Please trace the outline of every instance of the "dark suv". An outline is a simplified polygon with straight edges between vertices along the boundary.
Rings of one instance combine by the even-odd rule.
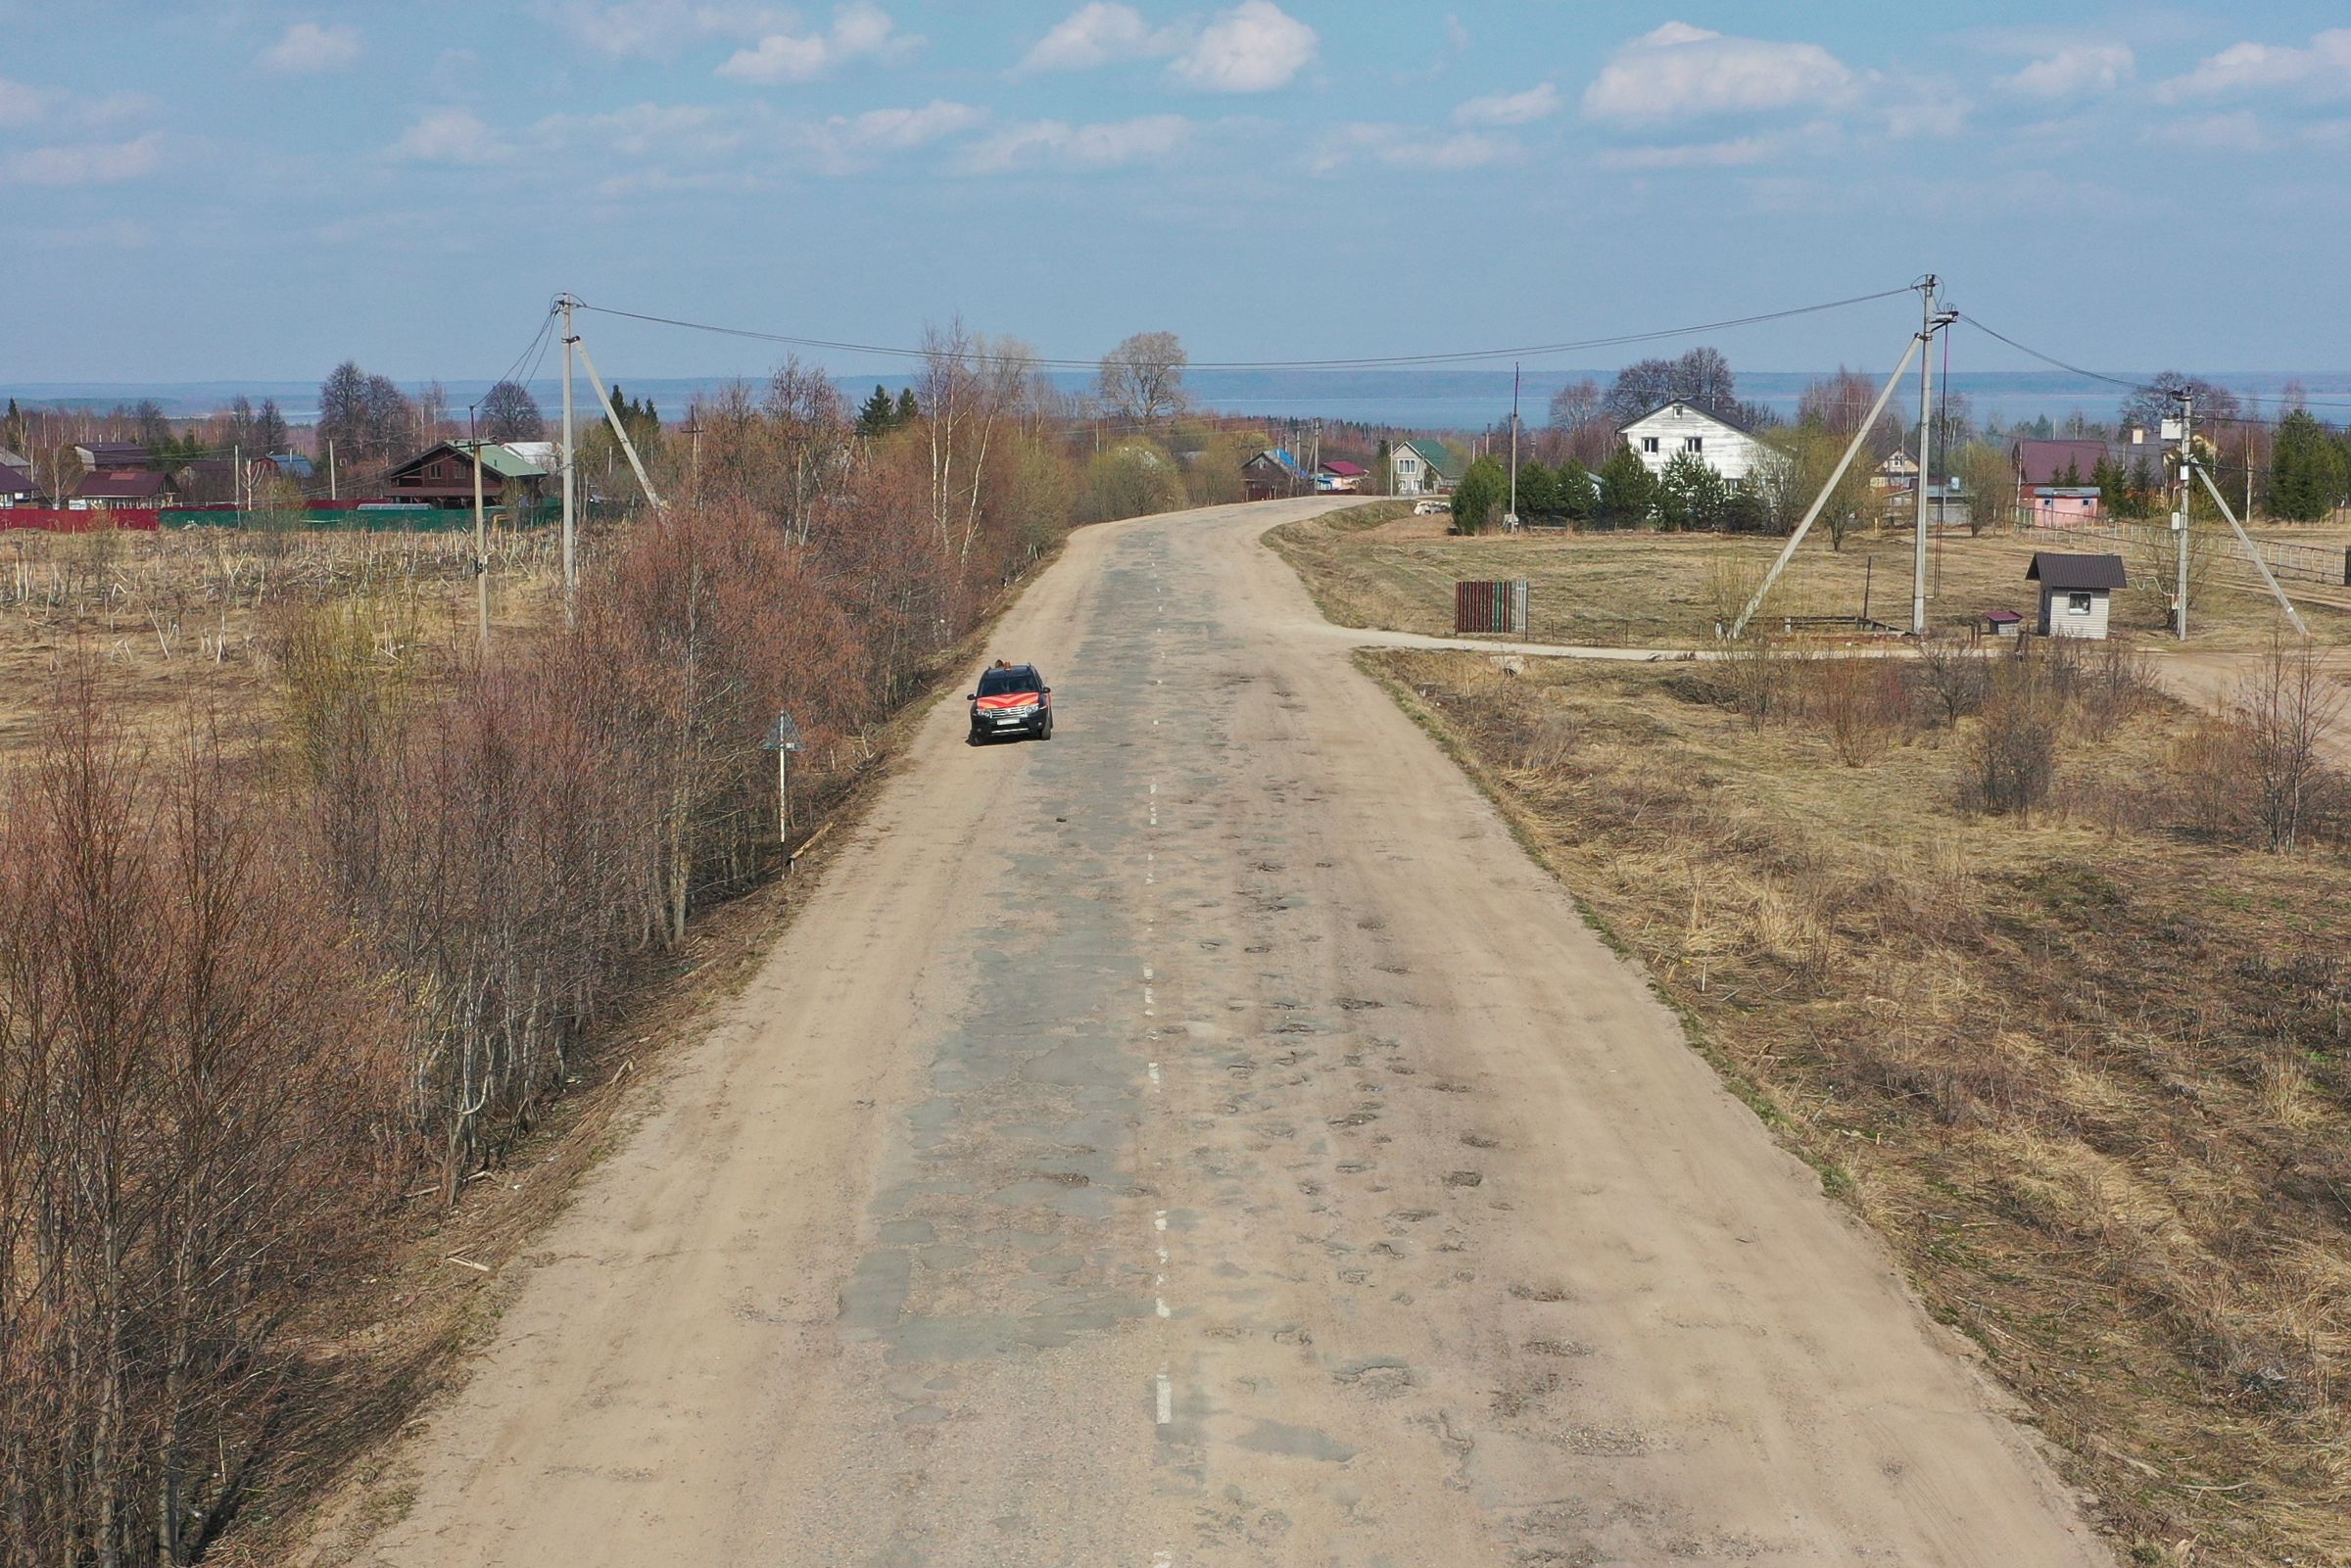
[[[1050,688],[1032,665],[1011,665],[1000,662],[983,673],[975,692],[969,695],[972,742],[981,743],[1000,736],[1030,736],[1048,740],[1053,733]]]

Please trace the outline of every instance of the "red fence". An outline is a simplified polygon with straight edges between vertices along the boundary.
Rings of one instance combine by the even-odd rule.
[[[0,530],[33,530],[57,533],[76,533],[99,532],[111,529],[147,532],[157,531],[161,526],[161,509],[138,508],[73,510],[45,508],[0,508]]]
[[[1526,633],[1528,626],[1529,584],[1526,580],[1458,581],[1456,604],[1456,630],[1464,633]]]

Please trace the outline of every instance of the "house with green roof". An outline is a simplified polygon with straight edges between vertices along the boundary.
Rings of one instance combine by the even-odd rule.
[[[527,504],[542,499],[552,471],[501,443],[457,440],[442,442],[391,469],[383,478],[381,499],[436,506],[471,505],[474,494],[474,452],[479,448],[482,493],[486,505]]]
[[[1399,496],[1440,495],[1451,492],[1462,478],[1464,466],[1458,454],[1440,441],[1423,437],[1395,444],[1389,454],[1395,494]]]

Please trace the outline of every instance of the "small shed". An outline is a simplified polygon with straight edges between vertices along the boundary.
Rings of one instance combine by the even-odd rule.
[[[2022,634],[2023,616],[2014,610],[1994,609],[1984,612],[1981,618],[1983,633],[1997,638],[2017,638]]]
[[[2118,554],[2081,554],[2042,551],[2035,553],[2026,577],[2039,586],[2039,612],[2038,628],[2039,635],[2103,640],[2108,636],[2111,593],[2127,586],[2123,557]]]

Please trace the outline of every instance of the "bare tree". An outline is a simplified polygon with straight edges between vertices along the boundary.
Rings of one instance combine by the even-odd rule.
[[[1561,387],[1551,399],[1548,411],[1548,422],[1552,428],[1570,433],[1579,429],[1597,416],[1601,408],[1602,393],[1597,381],[1588,377],[1581,381]]]
[[[477,429],[481,439],[492,442],[534,441],[543,439],[545,432],[544,417],[535,398],[527,387],[510,380],[502,380],[490,388],[480,406]],[[428,399],[425,414],[428,431],[437,435],[437,420],[433,419]],[[430,391],[437,394],[439,389],[436,383]]]
[[[1796,415],[1798,424],[1815,424],[1844,440],[1849,440],[1867,415],[1880,391],[1880,385],[1864,373],[1841,366],[1835,374],[1811,381],[1799,396]],[[1901,443],[1901,428],[1891,412],[1882,411],[1864,447],[1882,457]]]
[[[2310,639],[2292,639],[2275,632],[2258,667],[2239,684],[2233,700],[2249,735],[2255,815],[2273,852],[2284,854],[2295,851],[2312,813],[2334,781],[2321,758],[2344,708],[2344,689]]]
[[[1101,360],[1099,375],[1100,395],[1105,407],[1146,434],[1189,405],[1181,376],[1188,357],[1176,334],[1166,331],[1152,331],[1129,336]]]

